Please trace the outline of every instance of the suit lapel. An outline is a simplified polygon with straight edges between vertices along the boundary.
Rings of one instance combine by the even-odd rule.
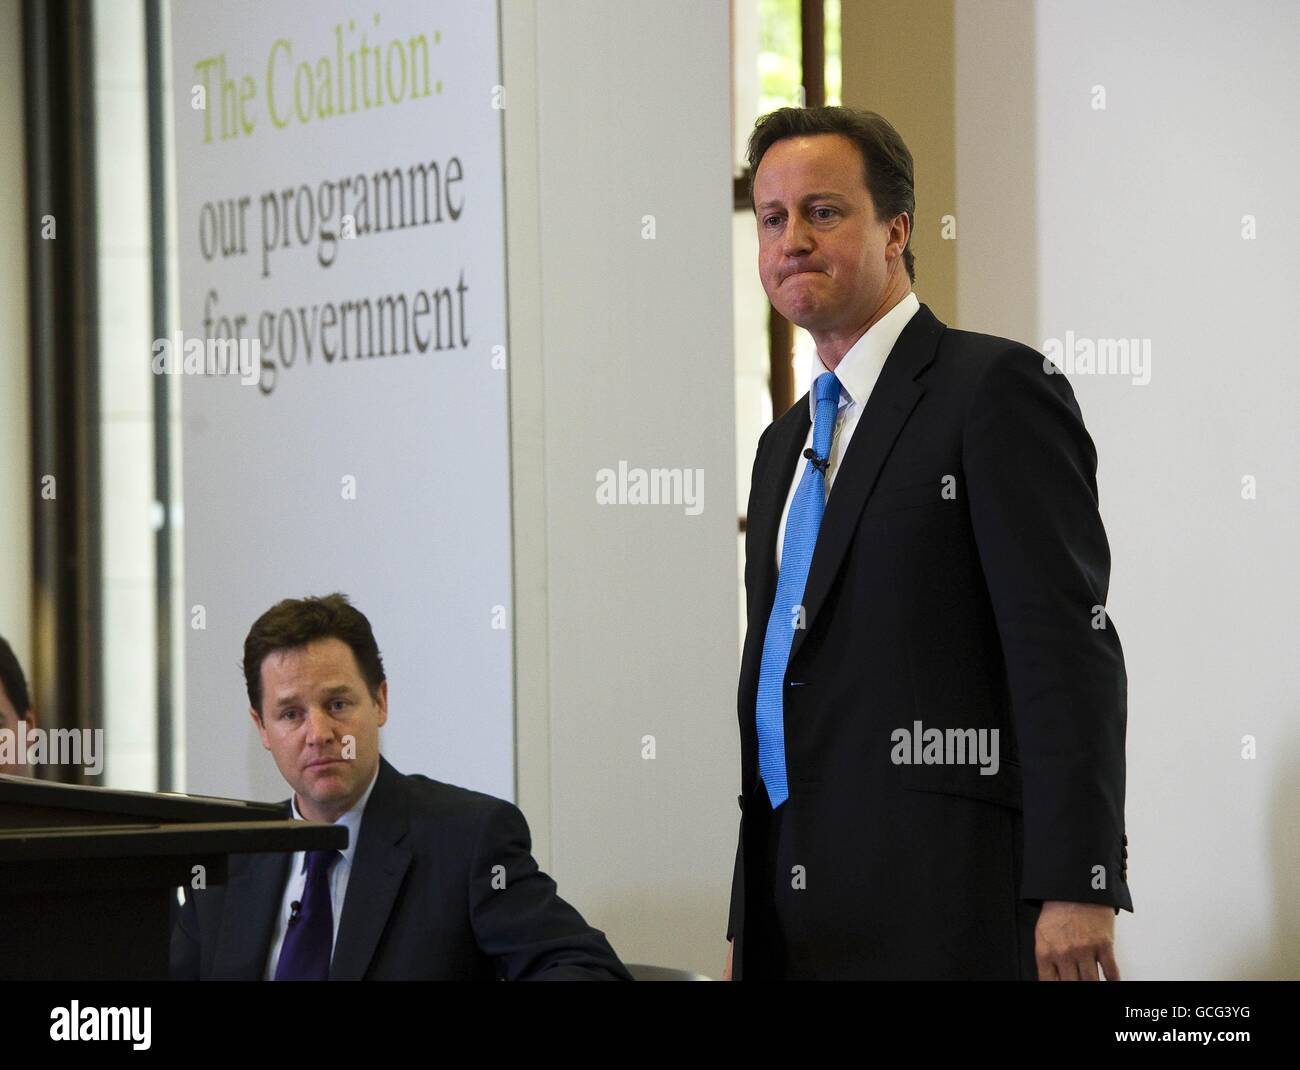
[[[774,466],[761,474],[761,496],[755,503],[754,515],[746,519],[752,525],[757,567],[755,574],[757,587],[750,595],[755,598],[755,605],[763,607],[761,619],[764,627],[774,599],[777,576],[775,561],[776,544],[782,512],[810,426],[807,394],[774,427],[774,441],[771,448]]]
[[[222,924],[213,957],[212,978],[218,980],[259,980],[263,978],[274,930],[275,919],[289,872],[292,853],[233,855],[223,903]],[[289,820],[293,812],[286,801],[283,818]]]
[[[343,910],[329,975],[331,980],[362,980],[369,967],[411,859],[411,850],[400,845],[409,831],[409,814],[402,775],[381,757],[376,783],[365,808],[353,858]]]
[[[850,543],[859,518],[896,439],[926,388],[915,380],[932,361],[944,326],[923,303],[900,334],[871,392],[829,494],[804,593],[805,627],[795,633],[790,656],[791,664],[825,600]]]

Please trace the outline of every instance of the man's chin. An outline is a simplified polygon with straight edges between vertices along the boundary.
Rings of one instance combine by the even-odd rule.
[[[304,771],[301,779],[302,785],[301,793],[314,800],[336,799],[349,791],[353,785],[349,770],[344,763],[333,763],[325,766],[311,767]]]
[[[777,311],[792,324],[803,329],[811,331],[819,328],[821,322],[814,309],[807,308],[797,309],[792,309],[787,312],[778,308]]]

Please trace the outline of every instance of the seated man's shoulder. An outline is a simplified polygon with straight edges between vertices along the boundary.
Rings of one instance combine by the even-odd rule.
[[[402,777],[411,806],[411,819],[414,824],[435,827],[443,834],[461,835],[473,839],[480,835],[485,824],[491,818],[518,811],[514,804],[486,793],[433,779],[421,774],[406,774]]]

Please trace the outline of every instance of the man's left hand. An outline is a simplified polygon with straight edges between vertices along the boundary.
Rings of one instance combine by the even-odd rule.
[[[1110,905],[1061,901],[1044,901],[1035,930],[1035,949],[1039,980],[1099,980],[1098,971],[1099,962],[1107,980],[1115,981],[1121,979],[1114,955],[1114,908]]]

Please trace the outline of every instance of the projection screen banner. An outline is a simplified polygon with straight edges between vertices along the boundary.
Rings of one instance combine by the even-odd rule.
[[[186,791],[281,800],[288,791],[250,722],[241,669],[243,640],[255,617],[281,598],[344,591],[372,621],[389,677],[389,722],[380,735],[383,752],[395,766],[513,799],[512,622],[501,88],[497,4],[452,2],[173,3],[171,38],[180,332],[154,344],[154,371],[181,376],[185,621]]]

